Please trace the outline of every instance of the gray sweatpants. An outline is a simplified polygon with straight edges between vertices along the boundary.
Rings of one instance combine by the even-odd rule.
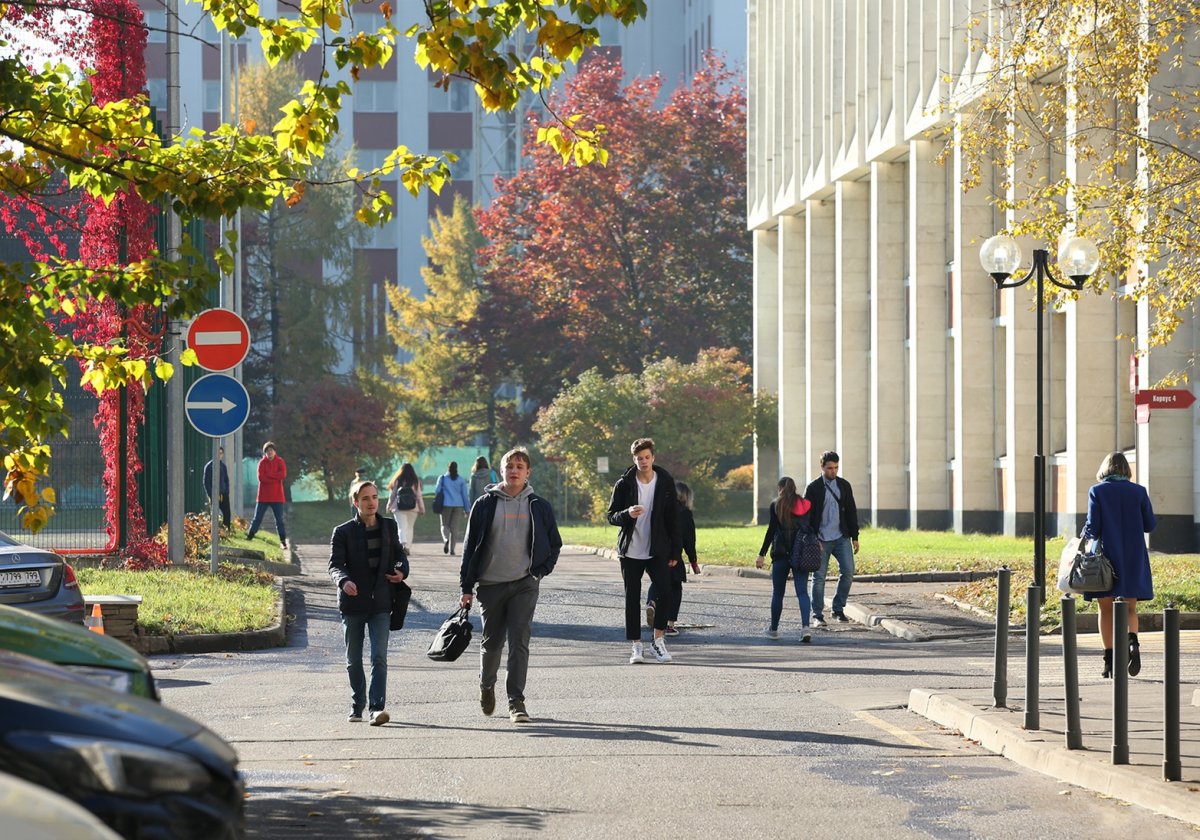
[[[508,700],[524,702],[524,692],[528,667],[532,622],[539,594],[539,581],[530,575],[520,580],[500,583],[478,585],[477,594],[482,623],[480,654],[480,686],[493,687],[496,682],[502,652],[507,638],[508,650],[506,688]]]

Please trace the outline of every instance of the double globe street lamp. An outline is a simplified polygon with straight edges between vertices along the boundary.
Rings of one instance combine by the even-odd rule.
[[[1099,252],[1095,243],[1085,237],[1072,237],[1064,241],[1057,254],[1058,270],[1070,280],[1069,284],[1056,279],[1050,270],[1047,249],[1033,250],[1033,266],[1022,279],[1009,282],[1022,263],[1021,246],[1011,237],[1000,233],[985,241],[980,250],[980,265],[994,278],[998,290],[1019,287],[1034,279],[1036,286],[1036,452],[1034,459],[1034,584],[1040,589],[1041,601],[1045,602],[1045,516],[1046,512],[1044,434],[1044,337],[1043,333],[1044,283],[1047,279],[1057,287],[1070,291],[1080,291],[1099,265]]]

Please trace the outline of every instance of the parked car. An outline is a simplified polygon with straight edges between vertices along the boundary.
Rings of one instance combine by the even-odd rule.
[[[237,754],[226,742],[194,720],[143,698],[111,691],[55,665],[7,651],[0,651],[0,770],[72,799],[122,836],[139,840],[237,840],[244,835],[244,782],[237,768]]]
[[[117,691],[158,701],[159,697],[148,661],[140,653],[119,640],[92,632],[78,625],[44,617],[10,606],[0,604],[0,650],[13,651],[57,664]]]
[[[68,620],[83,625],[84,602],[74,570],[62,557],[52,552],[24,544],[0,530],[0,604],[9,604],[48,617]]]
[[[92,814],[61,795],[8,774],[0,773],[0,821],[6,837],[24,840],[121,840],[119,836]]]

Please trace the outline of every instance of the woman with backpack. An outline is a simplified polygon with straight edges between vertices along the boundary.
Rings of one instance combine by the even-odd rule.
[[[481,456],[476,459],[470,481],[470,506],[474,505],[475,501],[485,493],[487,486],[498,483],[498,479],[494,471],[490,469],[488,461],[486,457]]]
[[[399,525],[400,537],[406,553],[410,553],[414,539],[416,517],[425,512],[422,495],[422,484],[411,463],[406,462],[393,476],[388,484],[389,494],[386,510],[394,515]]]
[[[755,563],[757,568],[763,568],[768,548],[772,559],[772,580],[773,588],[770,624],[765,633],[772,639],[779,639],[778,630],[790,567],[790,561],[793,543],[802,529],[812,529],[808,519],[811,503],[798,494],[794,480],[786,475],[778,483],[779,492],[771,507],[769,526]],[[801,642],[811,643],[810,619],[811,602],[808,590],[809,573],[795,571],[793,582],[801,613],[802,627]]]

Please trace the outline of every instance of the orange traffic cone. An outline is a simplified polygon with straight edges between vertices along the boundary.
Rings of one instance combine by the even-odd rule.
[[[97,603],[92,605],[91,615],[84,618],[84,624],[87,629],[98,634],[105,635],[105,630],[101,605]]]

